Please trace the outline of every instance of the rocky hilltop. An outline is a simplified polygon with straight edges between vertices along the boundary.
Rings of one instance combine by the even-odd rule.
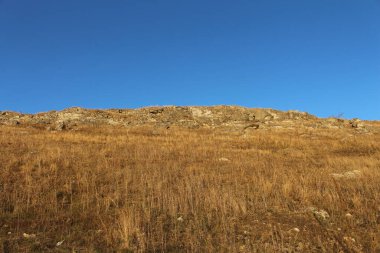
[[[159,107],[148,107],[136,109],[113,109],[99,110],[87,109],[76,107],[70,108],[60,111],[55,111],[33,114],[25,114],[7,111],[0,111],[0,125],[22,125],[52,130],[74,130],[84,126],[92,126],[109,125],[126,127],[147,125],[168,128],[172,127],[199,128],[216,128],[239,131],[243,131],[275,129],[294,129],[298,128],[311,129],[353,129],[358,132],[364,133],[377,132],[379,128],[377,124],[357,119],[353,119],[349,120],[337,118],[319,118],[306,112],[292,111],[281,111],[272,109],[250,108],[235,106],[163,106]]]

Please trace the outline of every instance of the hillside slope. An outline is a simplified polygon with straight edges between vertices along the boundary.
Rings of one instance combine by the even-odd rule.
[[[0,252],[225,252],[380,252],[380,122],[334,119],[321,119],[302,112],[283,112],[267,109],[217,106],[213,107],[154,107],[131,110],[91,110],[72,108],[61,111],[28,115],[6,112],[0,114]]]

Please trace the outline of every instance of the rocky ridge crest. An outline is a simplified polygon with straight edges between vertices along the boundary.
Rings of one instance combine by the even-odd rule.
[[[127,127],[147,125],[168,128],[175,126],[189,128],[218,128],[242,131],[273,129],[293,129],[297,128],[312,129],[354,129],[359,132],[365,133],[373,131],[380,128],[358,119],[349,120],[337,118],[319,118],[305,112],[293,111],[281,111],[272,109],[252,108],[248,108],[237,106],[155,106],[136,109],[110,109],[102,110],[86,109],[78,107],[73,107],[59,111],[55,111],[33,114],[25,114],[7,111],[0,111],[0,125],[25,125],[52,130],[74,130],[82,126],[91,126],[110,125]]]

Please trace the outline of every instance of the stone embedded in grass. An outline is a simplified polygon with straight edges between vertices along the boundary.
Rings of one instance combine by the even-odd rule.
[[[311,212],[318,221],[321,222],[325,223],[330,217],[327,211],[326,211],[322,209],[318,209],[314,207],[310,207],[306,209],[308,210],[307,211]]]
[[[348,220],[349,219],[353,218],[353,215],[349,213],[346,213],[345,216]]]
[[[344,236],[343,239],[344,241],[353,242],[353,243],[357,241],[352,237],[348,236]]]
[[[177,221],[182,222],[184,221],[183,217],[181,216],[177,218]]]
[[[329,215],[326,210],[321,209],[321,210],[314,212],[315,216],[316,216],[320,219],[325,221],[326,220],[331,217]]]
[[[23,237],[27,239],[32,239],[36,238],[36,235],[35,234],[31,234],[23,233]]]
[[[331,176],[335,179],[354,179],[362,176],[362,172],[358,170],[354,170],[350,171],[342,173],[332,173]]]
[[[223,162],[230,162],[230,159],[223,157],[222,157],[218,159],[218,161]]]
[[[294,232],[299,233],[300,231],[300,229],[296,227],[291,230]]]

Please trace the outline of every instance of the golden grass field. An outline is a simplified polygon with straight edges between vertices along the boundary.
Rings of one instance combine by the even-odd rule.
[[[149,127],[120,128],[108,126],[58,132],[18,126],[0,126],[0,248],[4,253],[13,252],[380,252],[380,135],[355,134],[354,130],[298,130],[254,131],[244,135],[204,129],[193,130],[176,128],[156,129]],[[333,178],[331,173],[342,173],[358,169],[361,174],[353,178]],[[316,214],[324,211],[329,214],[323,219]]]

